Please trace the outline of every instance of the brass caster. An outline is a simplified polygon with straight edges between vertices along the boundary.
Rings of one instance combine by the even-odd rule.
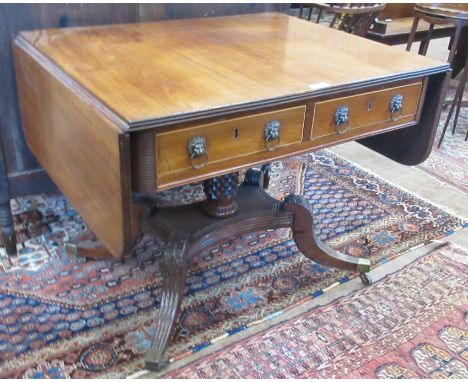
[[[145,369],[151,371],[157,372],[162,370],[166,368],[169,364],[168,360],[167,358],[163,358],[158,361],[154,361],[146,359],[145,362]]]
[[[372,284],[372,279],[368,273],[361,272],[360,274],[359,272],[359,276],[363,285],[368,286]]]

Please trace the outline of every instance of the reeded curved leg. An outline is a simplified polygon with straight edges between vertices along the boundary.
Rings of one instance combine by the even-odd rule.
[[[180,307],[184,292],[187,273],[187,261],[186,257],[187,247],[187,243],[185,239],[178,237],[169,242],[164,251],[164,255],[160,267],[163,280],[163,290],[160,307],[156,319],[156,330],[151,347],[147,353],[145,359],[145,368],[152,370],[158,371],[169,362],[165,352],[170,341],[180,312]]]
[[[293,237],[297,246],[305,256],[318,263],[331,266],[342,269],[357,271],[361,273],[370,271],[370,260],[363,258],[352,257],[336,251],[317,239],[314,230],[314,225],[312,213],[310,205],[304,197],[292,195],[285,198],[283,205],[283,209],[294,213],[293,223],[292,227]]]

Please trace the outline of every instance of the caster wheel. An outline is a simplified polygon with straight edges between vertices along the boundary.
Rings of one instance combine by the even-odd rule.
[[[372,284],[372,279],[368,273],[360,273],[359,276],[363,285],[368,286]]]

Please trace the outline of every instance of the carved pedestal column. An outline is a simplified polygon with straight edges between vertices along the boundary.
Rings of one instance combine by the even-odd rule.
[[[238,172],[237,172],[208,179],[203,182],[203,188],[207,198],[202,204],[202,209],[208,216],[212,217],[221,218],[231,216],[237,211],[238,207],[235,198],[238,187]]]
[[[308,201],[302,197],[292,195],[279,202],[264,191],[263,186],[268,185],[269,167],[265,166],[260,170],[251,169],[246,172],[244,183],[238,187],[238,174],[234,173],[210,179],[204,182],[204,187],[207,198],[205,202],[181,206],[160,208],[143,220],[141,228],[145,234],[159,236],[166,244],[164,255],[161,263],[162,287],[161,305],[156,318],[156,333],[150,349],[146,355],[146,367],[152,370],[158,370],[168,364],[166,350],[174,333],[181,306],[187,272],[191,261],[212,247],[231,239],[235,236],[266,229],[290,228],[297,246],[305,256],[318,263],[359,272],[364,283],[369,281],[365,273],[371,268],[369,259],[353,257],[337,252],[315,237],[312,210]]]

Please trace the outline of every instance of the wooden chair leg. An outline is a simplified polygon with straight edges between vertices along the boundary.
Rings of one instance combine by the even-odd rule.
[[[440,139],[439,138],[438,148],[440,148],[442,142],[449,124],[454,110],[456,105],[458,102],[458,96],[459,92],[457,88],[457,91],[455,95],[449,110],[444,126]]]
[[[465,66],[461,75],[460,82],[458,86],[447,117],[438,145],[438,148],[440,148],[442,141],[444,137],[452,116],[454,110],[459,104],[461,108],[464,103],[462,100],[467,78],[468,72],[468,54],[465,62]],[[453,131],[454,134],[454,128]],[[457,116],[458,118],[458,113]]]
[[[434,24],[430,23],[430,26],[425,39],[424,38],[424,43],[422,40],[418,53],[425,56],[427,53],[428,48],[430,41],[431,40],[434,27]]]
[[[317,25],[320,21],[320,19],[322,15],[323,10],[321,9],[319,9],[318,12],[317,17],[315,22],[316,22]]]
[[[461,23],[459,21],[456,26],[455,32],[451,41],[451,45],[449,54],[447,62],[451,65],[455,57],[457,50],[463,27]]]
[[[463,97],[463,92],[462,92],[459,98],[455,108],[455,115],[453,124],[452,129],[452,135],[454,135],[458,121],[459,114]]]
[[[464,91],[466,85],[467,73],[466,69],[465,69],[461,76],[459,86],[461,89],[460,94],[456,108],[453,126],[452,129],[452,136],[455,132],[461,107],[462,107],[462,103]]]
[[[410,51],[411,49],[412,44],[414,40],[420,18],[416,16],[413,21],[413,22],[409,38],[407,43],[406,50],[406,51]]]

